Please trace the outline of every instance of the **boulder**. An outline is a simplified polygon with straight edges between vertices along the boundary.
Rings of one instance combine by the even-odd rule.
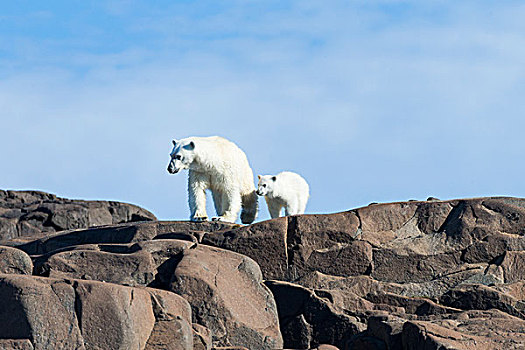
[[[12,247],[0,246],[0,274],[22,274],[31,275],[33,270],[33,264],[30,256],[21,250]]]
[[[263,284],[260,269],[254,261],[240,254],[187,241],[160,239],[129,244],[108,244],[72,246],[47,255],[36,269],[40,274],[54,278],[89,279],[131,286],[147,286],[170,290],[181,295],[190,302],[194,310],[194,322],[209,328],[214,345],[240,345],[262,349],[277,347],[282,343],[277,316],[275,303],[271,294]]]
[[[173,278],[169,288],[186,299],[192,307],[194,322],[205,326],[211,331],[214,346],[242,346],[252,349],[275,349],[282,348],[282,340],[275,302],[271,293],[262,283],[262,276],[258,265],[251,259],[245,256],[225,250],[202,245],[198,245],[192,249],[184,249],[174,271]]]
[[[322,344],[331,344],[343,348],[347,341],[360,332],[361,325],[359,325],[358,320],[345,314],[342,309],[336,307],[330,294],[322,291],[313,291],[292,283],[276,281],[265,281],[266,285],[270,288],[276,300],[285,348],[296,349],[307,349],[316,347]]]
[[[159,341],[160,332],[166,343],[175,343],[178,349],[192,349],[191,314],[189,305],[180,297],[172,293],[145,288],[135,288],[120,286],[115,284],[67,279],[57,279],[18,275],[0,275],[0,297],[3,301],[0,305],[0,339],[27,339],[35,349],[57,349],[61,348],[90,349],[155,349]]]

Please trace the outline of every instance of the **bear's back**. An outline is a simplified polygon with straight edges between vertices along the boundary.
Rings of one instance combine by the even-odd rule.
[[[278,186],[282,188],[283,187],[290,188],[288,189],[298,190],[302,192],[308,192],[309,188],[308,184],[305,179],[298,174],[293,172],[288,171],[284,171],[277,175]]]

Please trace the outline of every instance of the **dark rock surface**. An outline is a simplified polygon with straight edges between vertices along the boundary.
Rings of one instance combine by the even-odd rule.
[[[377,204],[342,213],[285,217],[244,226],[213,222],[130,222],[91,228],[75,228],[59,232],[34,233],[32,238],[3,240],[0,251],[0,347],[27,349],[74,348],[201,349],[387,349],[523,349],[525,345],[525,198],[477,198],[473,199],[442,201],[438,200]]]
[[[284,218],[204,235],[202,242],[247,254],[259,263],[264,275],[276,296],[285,346],[298,347],[313,347],[325,341],[345,349],[466,349],[473,348],[494,349],[505,348],[516,349],[525,347],[522,335],[525,306],[523,283],[525,263],[525,200],[516,198],[477,198],[462,200],[440,201],[415,201],[372,205],[343,213],[327,215],[307,215]],[[314,332],[319,323],[306,306],[314,301],[324,300],[331,319],[345,315],[354,326],[339,332],[338,339],[327,339]],[[297,300],[303,300],[301,306],[290,311],[290,305],[296,305]],[[491,329],[499,329],[502,336],[496,337]],[[514,327],[505,327],[513,319]],[[452,322],[459,317],[462,323]],[[324,331],[322,336],[327,336],[330,331]],[[280,281],[293,282],[287,285]],[[318,310],[315,315],[324,314]]]
[[[37,191],[9,191],[0,190],[0,240],[4,240],[16,238],[30,238],[64,230],[90,227],[156,219],[152,213],[135,205],[110,201],[94,201],[74,200],[57,197],[53,194]]]

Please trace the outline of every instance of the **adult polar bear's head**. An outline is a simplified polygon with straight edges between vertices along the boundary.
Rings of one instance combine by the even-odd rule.
[[[173,139],[173,148],[170,154],[171,159],[167,169],[169,173],[173,174],[177,173],[181,170],[185,169],[189,169],[191,164],[195,158],[195,154],[194,150],[195,148],[195,144],[193,141],[185,140],[184,139],[179,141]]]

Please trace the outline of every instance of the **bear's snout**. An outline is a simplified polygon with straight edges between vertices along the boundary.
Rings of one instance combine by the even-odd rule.
[[[173,164],[170,164],[167,169],[167,170],[170,174],[174,174],[178,172],[178,169],[176,169],[171,165]]]

